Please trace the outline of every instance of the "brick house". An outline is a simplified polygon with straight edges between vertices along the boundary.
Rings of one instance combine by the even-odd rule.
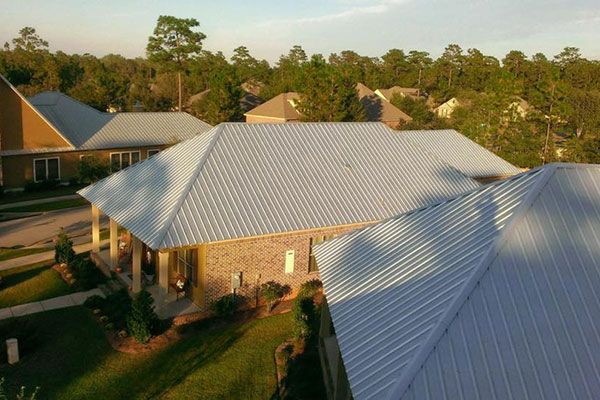
[[[78,169],[81,159],[90,156],[109,164],[113,172],[143,159],[177,142],[185,140],[211,129],[210,125],[186,113],[148,112],[114,113],[101,112],[59,92],[44,92],[27,99],[0,74],[0,156],[2,167],[2,184],[5,189],[21,189],[29,182],[54,181],[67,183],[78,174]]]
[[[265,124],[223,123],[206,133],[174,146],[150,158],[83,189],[79,193],[92,204],[94,253],[99,251],[99,216],[102,212],[110,218],[110,250],[95,259],[111,268],[121,265],[117,234],[119,225],[131,234],[131,264],[124,266],[123,279],[131,274],[131,287],[134,292],[141,290],[145,273],[156,276],[157,285],[147,287],[159,300],[159,308],[173,299],[173,280],[184,277],[186,281],[185,293],[195,310],[206,310],[211,302],[233,291],[250,299],[254,299],[261,284],[271,280],[296,288],[301,282],[319,277],[311,247],[333,236],[477,187],[477,181],[423,148],[408,137],[390,129],[382,123],[323,123]],[[468,141],[480,149],[483,166],[497,165],[497,176],[511,165],[498,158],[486,159],[491,153]]]

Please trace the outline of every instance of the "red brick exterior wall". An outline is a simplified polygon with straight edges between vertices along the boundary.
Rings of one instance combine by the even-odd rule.
[[[235,292],[249,298],[251,307],[256,304],[257,290],[261,284],[272,280],[284,285],[289,285],[291,289],[296,289],[305,281],[319,278],[318,272],[309,273],[309,261],[310,239],[322,235],[338,235],[359,228],[359,225],[340,227],[333,227],[311,231],[291,232],[287,234],[261,237],[236,241],[209,244],[207,248],[206,263],[206,301],[203,308],[206,309],[209,304],[223,295],[231,293],[231,274],[235,272],[242,272],[242,287]],[[293,273],[285,273],[285,255],[287,250],[295,250]]]

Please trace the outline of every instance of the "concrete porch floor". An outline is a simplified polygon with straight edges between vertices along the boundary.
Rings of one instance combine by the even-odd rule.
[[[155,311],[161,319],[171,318],[190,314],[200,312],[200,308],[188,298],[183,297],[178,300],[175,293],[168,293],[166,297],[160,296],[159,287],[156,283],[151,285],[144,285],[144,288],[153,296],[155,307]],[[132,282],[130,275],[132,273],[130,265],[122,265],[123,269],[122,273],[117,274],[118,278],[129,288],[131,288]],[[102,250],[97,254],[101,260],[106,266],[110,266],[110,255],[109,250]]]

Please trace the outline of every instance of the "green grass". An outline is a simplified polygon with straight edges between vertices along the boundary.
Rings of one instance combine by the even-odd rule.
[[[71,199],[32,205],[24,206],[13,207],[1,210],[3,212],[43,212],[56,210],[68,208],[84,206],[89,204],[85,199],[81,198],[79,199]]]
[[[2,271],[0,271],[0,276],[3,278],[2,287],[0,291],[0,308],[8,307],[31,302],[38,301],[71,293],[69,286],[65,283],[57,272],[51,269],[52,262],[46,262],[48,261]]]
[[[0,261],[3,261],[19,257],[46,252],[53,250],[49,248],[38,247],[34,248],[29,248],[21,247],[19,248],[0,248]]]
[[[15,202],[39,199],[44,198],[54,197],[74,194],[78,190],[83,186],[77,185],[79,186],[61,186],[53,189],[40,191],[30,192],[13,192],[5,193],[0,196],[0,204],[5,204]]]
[[[21,362],[15,366],[0,365],[0,376],[5,376],[7,389],[13,394],[21,384],[30,389],[40,386],[39,399],[111,399],[115,398],[138,399],[156,398],[175,399],[265,399],[276,398],[276,378],[274,358],[274,349],[291,335],[291,314],[278,315],[246,323],[232,323],[220,329],[207,329],[205,323],[191,329],[189,336],[165,348],[150,353],[128,354],[114,351],[107,342],[101,329],[92,318],[90,311],[81,307],[65,309],[36,314],[14,320],[0,321],[0,341],[9,330],[13,336],[25,336],[22,341],[29,344],[29,349],[23,350]]]

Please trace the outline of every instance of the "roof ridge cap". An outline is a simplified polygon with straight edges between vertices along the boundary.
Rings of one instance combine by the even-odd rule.
[[[387,400],[398,400],[402,398],[412,383],[416,375],[454,319],[478,283],[487,272],[491,264],[496,258],[507,239],[508,235],[523,218],[538,197],[542,190],[559,167],[557,164],[542,167],[541,175],[512,215],[505,226],[492,243],[459,292],[442,316],[440,321],[432,330],[418,352],[407,365],[404,371],[388,391]]]
[[[222,136],[224,125],[220,124],[213,128],[214,132],[212,137],[204,153],[199,160],[195,170],[190,176],[190,177],[182,192],[182,194],[178,199],[169,216],[165,221],[163,225],[156,241],[157,245],[157,250],[161,248],[170,226],[175,218],[183,202],[187,197],[189,190],[202,170],[213,149]]]

